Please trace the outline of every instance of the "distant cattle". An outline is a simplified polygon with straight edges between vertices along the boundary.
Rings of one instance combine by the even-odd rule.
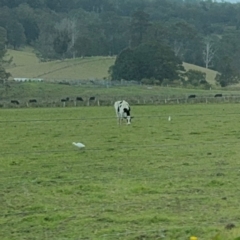
[[[91,97],[90,96],[89,101],[94,101],[95,99],[95,97]]]
[[[132,117],[130,115],[130,110],[131,112],[130,105],[124,100],[122,101],[118,101],[114,103],[114,107],[116,112],[116,115],[118,119],[118,124],[119,124],[123,121],[124,117],[127,121],[127,124],[130,124],[131,123],[131,119]]]
[[[82,97],[76,97],[76,101],[83,101]]]
[[[19,105],[19,101],[17,100],[11,100],[11,103],[18,105]]]
[[[37,103],[37,100],[35,99],[31,99],[30,98],[29,103]]]
[[[222,94],[217,94],[213,97],[222,97]]]
[[[70,85],[70,83],[68,82],[59,82],[59,84],[66,85]]]
[[[68,102],[69,101],[69,97],[68,97],[64,99],[61,99],[61,102]]]
[[[196,98],[196,95],[192,94],[194,95],[190,95],[189,94],[188,99],[192,98]]]

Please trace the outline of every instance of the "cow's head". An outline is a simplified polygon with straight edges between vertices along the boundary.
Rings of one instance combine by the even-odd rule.
[[[124,118],[126,119],[128,125],[131,124],[131,119],[132,117],[130,115],[130,108],[128,105],[128,107],[123,109],[124,114]]]
[[[127,125],[131,124],[131,120],[135,117],[128,115],[130,116],[125,117],[125,118],[127,121]]]
[[[127,123],[128,125],[131,124],[131,116],[130,115],[126,117]]]

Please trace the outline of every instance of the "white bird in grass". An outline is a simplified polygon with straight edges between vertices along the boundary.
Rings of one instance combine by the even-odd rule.
[[[169,116],[168,119],[168,121],[171,121],[171,116]]]
[[[84,148],[86,146],[84,144],[80,143],[72,142],[73,145],[79,148]]]

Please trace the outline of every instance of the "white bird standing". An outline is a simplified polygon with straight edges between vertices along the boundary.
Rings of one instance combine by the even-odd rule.
[[[79,148],[84,148],[86,146],[84,144],[80,143],[72,142],[73,145]]]
[[[171,121],[171,116],[169,116],[168,119],[168,121]]]

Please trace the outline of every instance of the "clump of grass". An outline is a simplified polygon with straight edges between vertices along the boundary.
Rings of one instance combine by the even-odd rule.
[[[215,235],[212,239],[213,240],[240,240],[240,229],[238,228],[233,228],[235,229],[221,231],[221,232]]]

